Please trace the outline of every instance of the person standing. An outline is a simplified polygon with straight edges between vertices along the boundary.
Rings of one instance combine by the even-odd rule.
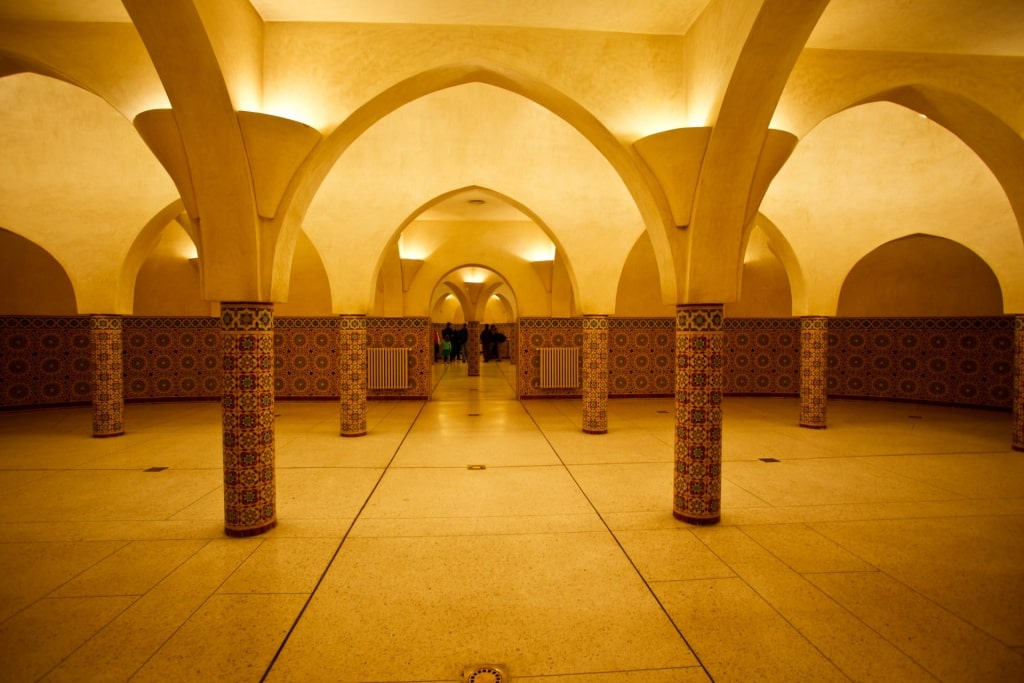
[[[480,334],[481,347],[483,355],[484,362],[488,362],[490,359],[492,340],[492,333],[490,324],[485,324],[483,329]]]

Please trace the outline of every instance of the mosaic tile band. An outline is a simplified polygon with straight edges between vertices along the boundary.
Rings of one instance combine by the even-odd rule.
[[[366,360],[367,354],[366,315],[345,315],[340,318],[338,338],[340,406],[340,434],[347,437],[364,436],[367,432],[367,365]]]
[[[221,318],[223,451],[225,522],[225,533],[230,536],[250,536],[262,533],[277,525],[274,423],[274,347],[273,310],[271,304],[221,303]]]
[[[724,345],[722,305],[687,305],[677,307],[676,334],[675,462],[673,516],[690,524],[709,525],[720,521],[721,505],[723,349]]]
[[[1015,317],[1015,344],[1013,382],[1015,388],[1013,405],[1014,425],[1014,432],[1012,446],[1014,450],[1024,451],[1024,315],[1019,315]]]
[[[467,376],[476,377],[480,375],[480,371],[481,355],[482,351],[480,337],[481,329],[479,321],[468,321],[467,326],[468,337],[467,342]]]
[[[801,318],[800,375],[800,427],[822,429],[827,426],[828,352],[828,318],[819,316]]]
[[[92,419],[93,436],[99,438],[124,435],[123,411],[124,407],[123,364],[123,333],[121,316],[113,315],[92,315],[90,319],[90,333],[93,371],[92,396],[93,420]]]
[[[583,321],[582,373],[581,377],[582,391],[582,431],[591,434],[605,434],[608,428],[608,382],[609,342],[609,320],[607,315],[584,316]]]

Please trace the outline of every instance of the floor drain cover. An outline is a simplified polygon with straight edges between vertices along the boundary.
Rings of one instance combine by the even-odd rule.
[[[161,466],[160,466],[154,466],[156,467],[151,467],[144,470],[142,471],[147,472],[160,472],[165,470],[169,468]]]
[[[509,679],[504,667],[501,665],[487,665],[470,667],[465,669],[463,677],[463,683],[507,683]]]
[[[777,459],[768,457],[770,458],[759,458],[762,462],[771,463],[781,462]]]

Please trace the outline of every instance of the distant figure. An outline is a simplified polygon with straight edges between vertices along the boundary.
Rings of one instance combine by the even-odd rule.
[[[499,331],[496,325],[492,327],[491,341],[492,345],[492,357],[496,362],[500,362],[500,344],[504,343],[507,339],[506,335]]]
[[[492,340],[492,333],[490,324],[485,324],[483,329],[480,334],[481,348],[484,362],[488,362],[490,359]]]
[[[458,340],[458,351],[457,353],[458,359],[464,362],[468,362],[468,338],[469,334],[467,324],[463,323],[462,327],[456,331],[456,336]]]

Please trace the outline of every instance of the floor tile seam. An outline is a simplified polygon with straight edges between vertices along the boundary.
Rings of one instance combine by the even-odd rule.
[[[413,430],[427,403],[423,400],[405,430],[401,439],[396,446],[387,464],[382,470],[340,539],[309,594],[299,610],[267,665],[260,678],[260,682],[266,681],[295,630],[303,617],[349,537],[355,525],[360,519],[401,449],[406,439]]]
[[[837,601],[808,577],[813,576],[843,574],[878,574],[886,577],[920,599],[943,611],[956,620],[982,633],[1005,646],[1011,647],[998,637],[955,613],[949,608],[921,592],[895,575],[884,567],[879,566],[813,527],[808,527],[823,538],[835,544],[843,550],[873,569],[869,570],[850,570],[830,572],[804,572],[795,568],[755,538],[749,535],[742,527],[738,527],[740,533],[785,567],[789,571],[865,627],[927,671],[928,668],[868,624],[856,614]],[[715,553],[717,557],[731,569],[760,597],[767,603],[772,603],[744,574]],[[798,630],[796,624],[790,624]]]
[[[355,529],[349,538],[382,540],[389,539],[445,539],[491,537],[531,537],[577,535],[598,535],[603,537],[607,535],[605,529],[577,529],[575,530],[548,530],[526,531],[492,531],[456,533],[448,532],[444,533],[428,534],[421,533],[417,534],[384,534],[378,533],[364,534]]]
[[[625,548],[597,506],[587,493],[571,470],[558,450],[538,423],[534,420],[537,429],[548,442],[552,451],[562,464],[564,469],[588,504],[597,516],[605,530],[625,560],[632,568],[635,575],[642,583],[664,617],[670,623],[682,642],[692,655],[697,663],[710,680],[714,680],[709,670],[696,650],[691,644],[662,601]]]
[[[41,678],[44,678],[61,666],[66,661],[92,641],[129,611],[139,604],[206,548],[210,545],[211,541],[207,541],[198,547],[195,551],[185,558],[171,571],[166,574],[144,593],[140,595],[103,626],[64,657]],[[145,667],[209,601],[217,592],[244,563],[250,559],[262,543],[255,543],[249,553],[239,560],[238,565],[221,580],[205,597],[198,601],[195,607],[189,613],[144,659],[132,672],[128,679],[130,680],[145,668]]]

